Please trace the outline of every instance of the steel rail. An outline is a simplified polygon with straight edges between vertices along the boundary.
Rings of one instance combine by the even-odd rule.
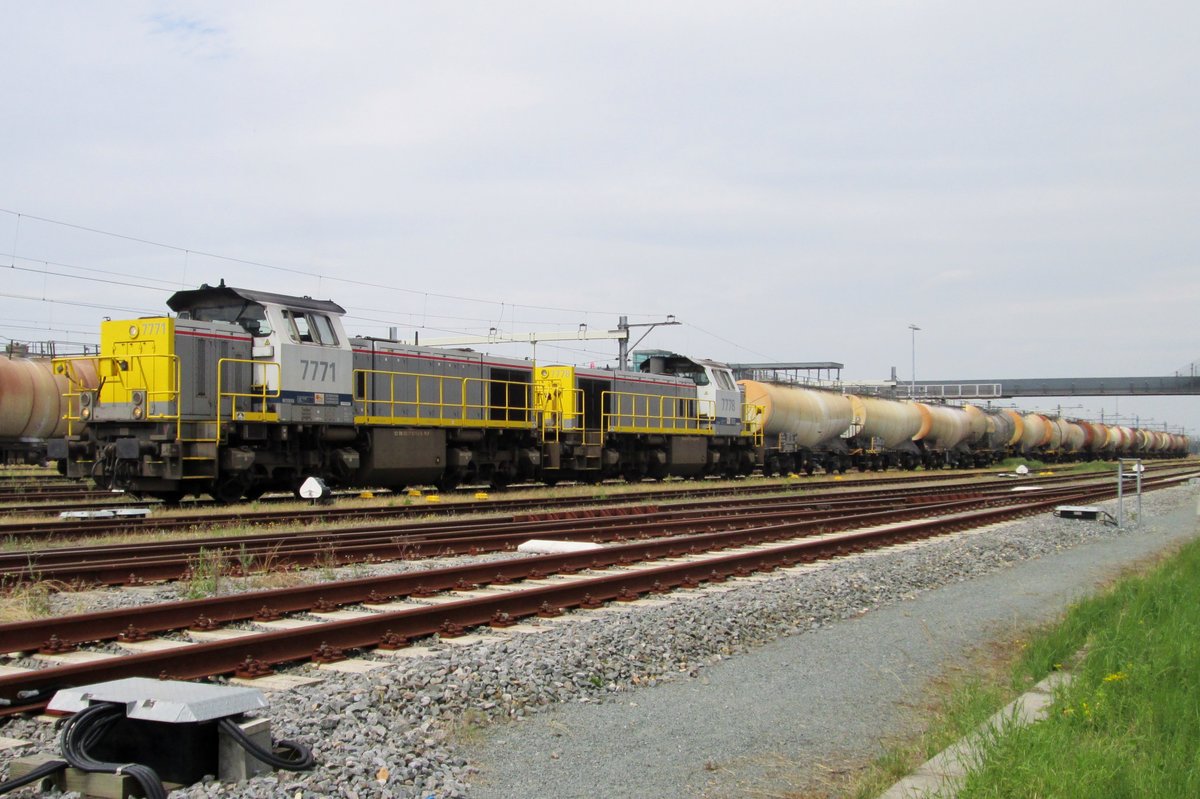
[[[966,512],[947,517],[788,543],[691,562],[665,564],[484,597],[478,597],[300,628],[97,661],[0,676],[0,698],[9,703],[9,712],[38,706],[48,700],[50,690],[130,676],[166,677],[188,679],[207,677],[317,657],[338,657],[346,650],[386,646],[437,633],[456,634],[466,628],[490,624],[504,625],[515,619],[621,599],[740,576],[966,528],[980,526],[1043,511],[1058,502],[1040,498],[1024,504]],[[591,568],[595,552],[556,556],[565,572]],[[644,557],[677,557],[666,543],[627,545],[646,548]],[[1099,489],[1079,494],[1080,500],[1108,495],[1113,490]],[[516,563],[485,564],[487,568],[502,570]],[[764,531],[782,535],[780,530]]]
[[[244,506],[232,511],[188,514],[166,518],[140,518],[66,521],[58,519],[0,524],[0,538],[34,537],[40,535],[99,535],[149,528],[155,531],[224,523],[263,524],[309,521],[322,522],[337,518],[490,512],[510,512],[540,508],[604,504],[623,504],[739,494],[837,490],[852,487],[901,484],[928,481],[976,480],[986,475],[980,472],[957,473],[948,472],[905,476],[855,480],[831,480],[812,483],[801,479],[782,481],[771,478],[769,483],[748,482],[733,486],[705,487],[701,484],[679,488],[643,490],[614,495],[513,499],[495,499],[425,504],[346,507],[319,506],[301,510],[284,511],[260,511]],[[594,490],[603,494],[604,486],[596,486]]]
[[[139,530],[162,531],[222,523],[265,524],[315,522],[338,518],[491,512],[513,512],[541,507],[567,507],[583,504],[621,505],[651,499],[661,501],[736,494],[799,491],[822,492],[855,487],[889,485],[929,481],[972,481],[995,473],[990,471],[924,473],[850,480],[837,477],[811,482],[807,478],[778,482],[773,478],[766,484],[744,483],[736,486],[714,487],[692,484],[682,488],[641,490],[620,495],[583,497],[546,497],[515,500],[507,499],[426,504],[336,507],[323,506],[309,509],[284,511],[252,510],[247,506],[219,513],[201,511],[168,518],[133,518],[86,520],[54,519],[0,524],[0,538],[42,538],[68,535],[86,537]],[[47,514],[52,508],[43,505],[17,509],[22,515],[37,509]],[[111,509],[117,502],[88,506],[94,509]],[[1176,464],[1155,464],[1151,469],[1176,468]],[[135,503],[140,507],[164,507],[159,503]],[[64,506],[66,510],[82,509],[78,505]],[[1069,475],[1049,479],[1070,479]]]
[[[498,582],[502,583],[548,573],[622,565],[635,558],[672,557],[704,551],[857,528],[897,520],[895,512],[877,511],[838,519],[830,525],[829,520],[783,520],[739,530],[730,530],[609,547],[579,555],[550,555],[458,566],[401,574],[147,606],[68,617],[0,625],[5,650],[26,651],[45,646],[48,634],[57,637],[59,647],[115,638],[136,628],[139,634],[252,619],[263,615],[264,607],[274,613],[289,613],[320,608],[327,610],[350,604],[385,602],[400,597]],[[1113,491],[1104,488],[1073,493],[1071,499],[1090,498]],[[1038,507],[1057,504],[1063,497],[1037,496]],[[942,508],[963,515],[961,507]],[[1166,487],[1169,482],[1151,484],[1149,488]],[[928,509],[912,509],[911,515]]]
[[[822,484],[821,490],[801,492],[808,487],[795,482],[702,489],[663,490],[608,496],[576,497],[550,497],[515,500],[492,500],[444,504],[331,508],[321,507],[301,511],[192,515],[164,519],[142,518],[91,520],[54,520],[0,524],[0,539],[14,542],[91,537],[142,530],[150,532],[163,532],[175,529],[191,529],[228,522],[247,524],[325,522],[337,518],[369,518],[381,516],[391,519],[415,515],[454,515],[460,513],[498,514],[593,506],[618,507],[643,503],[648,500],[671,501],[693,501],[699,498],[794,493],[817,498],[833,495],[852,495],[843,489],[868,487],[864,493],[876,493],[879,487],[899,494],[927,491],[928,485],[913,485],[936,479],[939,484],[959,475],[933,475],[928,477],[904,480],[869,480]],[[1043,484],[1091,477],[1085,474],[1032,478]],[[973,481],[961,483],[964,487],[974,485]]]
[[[374,560],[417,559],[513,549],[528,538],[610,541],[633,537],[687,534],[719,524],[744,526],[764,517],[799,516],[821,519],[845,515],[850,508],[862,508],[861,503],[806,509],[745,511],[741,504],[720,514],[709,508],[666,512],[651,507],[645,514],[522,521],[479,522],[474,524],[433,525],[418,529],[370,528],[217,539],[213,548],[204,549],[205,542],[168,542],[79,549],[58,549],[0,554],[0,578],[10,583],[47,580],[70,583],[119,585],[186,578],[198,557],[218,562],[232,571],[241,572],[246,565],[255,570],[270,566],[280,569],[315,565],[339,565]],[[900,507],[927,509],[930,503],[910,503],[898,507],[893,499],[867,503],[895,513]],[[979,498],[949,500],[958,503],[976,502]]]
[[[676,506],[668,510],[632,508],[639,515],[614,517],[600,514],[586,518],[574,517],[569,524],[557,519],[508,521],[434,522],[402,528],[392,526],[351,528],[334,531],[301,531],[231,537],[204,541],[146,542],[115,546],[80,547],[0,553],[0,577],[12,582],[42,580],[114,584],[181,578],[188,573],[189,561],[199,556],[206,544],[216,545],[203,555],[228,562],[231,568],[308,565],[324,562],[347,563],[365,560],[425,557],[510,549],[528,537],[577,538],[581,532],[600,542],[632,534],[645,536],[645,527],[664,528],[683,533],[692,532],[698,515],[708,527],[715,523],[750,525],[759,516],[786,513],[833,515],[850,507],[860,511],[865,502],[894,508],[895,499],[886,491],[883,496],[841,495],[814,502],[802,497],[777,498],[767,497],[702,502]],[[1014,501],[1010,486],[996,485],[949,492],[925,489],[925,493],[907,495],[905,501],[925,503],[932,499],[974,501],[991,494],[993,501]],[[712,511],[736,517],[720,519]]]
[[[483,581],[523,579],[529,572],[561,570],[563,557],[550,555],[418,571],[383,577],[374,577],[130,608],[83,615],[0,625],[5,648],[15,652],[39,648],[46,644],[48,631],[66,646],[119,637],[132,625],[145,632],[160,632],[194,625],[202,616],[208,622],[226,623],[255,618],[265,606],[282,613],[389,599],[427,590],[444,590]],[[760,517],[749,519],[741,529],[714,530],[711,524],[702,525],[707,530],[681,532],[671,544],[671,552],[692,553],[708,548],[754,543],[776,535],[807,535],[958,510],[973,500],[960,500],[950,503],[916,506],[901,511],[886,509],[847,515],[840,511],[833,514],[823,513],[814,518]],[[588,562],[593,569],[621,563],[630,552],[644,553],[644,543],[631,543],[598,550]],[[664,529],[656,547],[669,535]]]

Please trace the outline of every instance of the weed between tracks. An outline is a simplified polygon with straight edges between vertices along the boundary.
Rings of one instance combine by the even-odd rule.
[[[0,624],[53,616],[52,597],[62,587],[43,581],[13,585],[5,585],[0,580]]]

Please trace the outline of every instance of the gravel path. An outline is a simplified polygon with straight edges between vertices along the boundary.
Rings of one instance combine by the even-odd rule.
[[[476,799],[519,797],[660,797],[737,796],[798,787],[785,781],[807,773],[819,784],[821,774],[880,751],[877,742],[911,721],[905,704],[918,700],[922,686],[952,660],[1004,630],[1053,618],[1075,599],[1093,590],[1124,565],[1198,533],[1192,491],[1182,503],[1156,497],[1154,507],[1178,505],[1133,534],[1109,534],[1077,547],[1054,552],[978,577],[962,574],[956,582],[841,623],[786,638],[704,670],[702,676],[635,693],[607,705],[564,706],[531,722],[499,728],[471,754],[482,770],[470,795]],[[1027,535],[1043,525],[1093,527],[1088,523],[1041,520],[1002,526],[985,536]],[[934,557],[963,553],[979,542],[966,536]],[[862,582],[874,583],[874,556],[847,577],[872,576]]]
[[[435,641],[426,657],[395,661],[367,674],[342,674],[298,666],[292,673],[323,678],[321,683],[268,696],[275,735],[312,744],[320,766],[307,774],[278,773],[235,787],[212,782],[180,791],[175,796],[279,797],[472,797],[681,797],[747,795],[770,788],[787,772],[811,773],[877,751],[877,741],[911,723],[903,707],[944,664],[1005,627],[1053,616],[1072,598],[1093,588],[1118,566],[1196,533],[1196,486],[1147,494],[1143,530],[1122,532],[1099,524],[1041,517],[757,580],[737,581],[662,605],[572,615],[539,634],[488,634],[483,642],[464,647]],[[0,736],[33,740],[37,746],[0,753],[0,780],[12,755],[55,749],[53,728],[30,719],[0,723]]]

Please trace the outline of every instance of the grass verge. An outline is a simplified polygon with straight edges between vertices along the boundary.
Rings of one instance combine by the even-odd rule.
[[[1148,574],[1125,578],[1107,593],[1075,605],[1061,624],[1035,638],[1017,666],[1019,677],[1050,672],[1071,653],[1083,647],[1087,654],[1073,669],[1075,681],[1057,697],[1049,719],[989,740],[985,765],[969,777],[960,799],[1019,796],[1090,797],[1200,797],[1200,542],[1193,542]]]
[[[967,667],[949,673],[928,688],[929,699],[920,709],[926,729],[910,739],[888,743],[884,754],[869,766],[822,790],[785,794],[791,799],[836,796],[873,799],[934,754],[974,731],[997,710],[1053,671],[1067,669],[1076,679],[1059,696],[1048,720],[986,740],[988,758],[959,793],[960,799],[1039,796],[1064,798],[1200,796],[1200,611],[1200,540],[1142,572],[1127,575],[1102,594],[1073,605],[1059,623],[1035,631],[1013,635],[976,653]]]

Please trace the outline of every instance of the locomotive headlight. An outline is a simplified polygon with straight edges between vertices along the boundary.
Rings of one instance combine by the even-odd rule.
[[[90,406],[92,403],[93,395],[89,392],[85,392],[80,395],[80,402],[82,406]]]
[[[88,420],[91,418],[92,412],[90,408],[85,407],[81,410],[80,415],[83,420]]]
[[[139,330],[138,325],[134,324],[130,326],[128,332],[130,338],[138,338]]]
[[[144,412],[144,408],[139,405],[133,409],[133,418],[137,420],[143,419]]]
[[[141,391],[133,391],[131,397],[132,401],[135,406],[140,406],[144,402],[145,394]]]

